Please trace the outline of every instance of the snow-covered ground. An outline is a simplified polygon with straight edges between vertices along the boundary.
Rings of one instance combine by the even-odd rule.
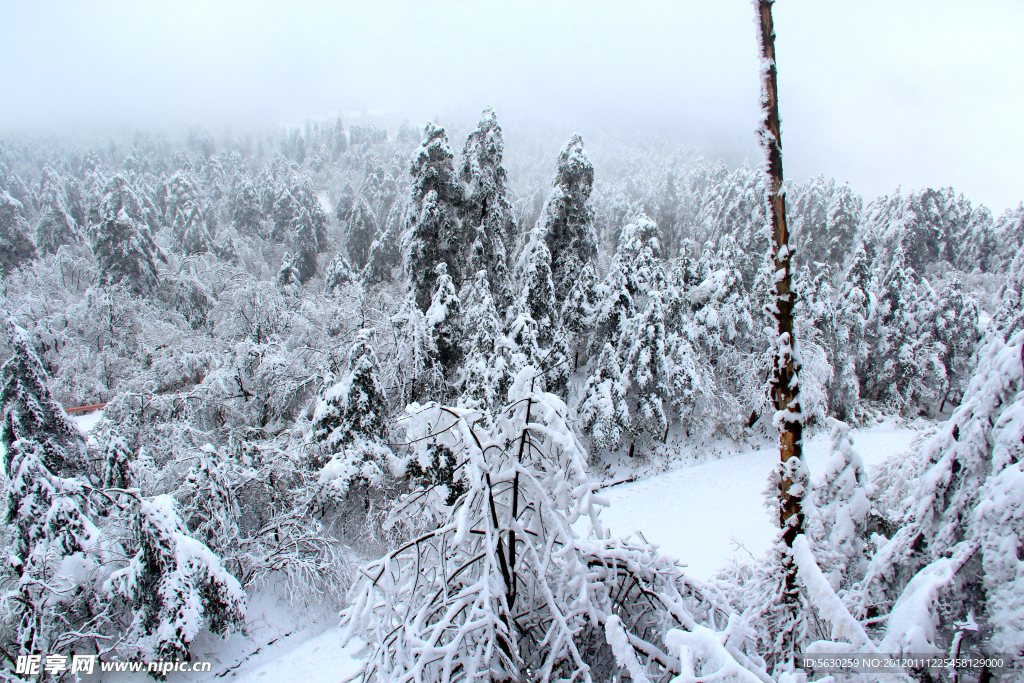
[[[611,487],[603,492],[611,506],[602,512],[602,521],[617,535],[629,535],[639,530],[647,540],[660,545],[662,551],[675,557],[687,565],[687,573],[705,581],[734,558],[759,557],[769,548],[776,531],[764,505],[764,493],[770,472],[779,457],[776,448],[745,453],[677,470],[638,481]],[[890,417],[879,424],[865,429],[851,431],[856,449],[869,469],[895,453],[905,451],[921,430],[904,426]],[[820,473],[829,456],[830,445],[827,432],[820,432],[805,443],[805,458],[812,478]]]
[[[318,191],[317,194],[317,198],[321,206],[327,214],[333,214],[333,206],[331,202],[327,191]]]
[[[95,426],[103,417],[103,409],[86,413],[73,415],[69,416],[82,432],[86,434],[90,433]]]
[[[704,581],[734,558],[742,559],[748,552],[756,557],[767,551],[776,532],[763,505],[767,477],[778,456],[776,449],[763,449],[684,468],[604,490],[611,506],[602,512],[602,521],[617,534],[627,535],[637,531],[686,564],[688,573]],[[210,674],[169,674],[168,682],[228,680],[250,683],[319,683],[346,681],[358,674],[360,642],[341,649],[337,612],[322,607],[289,609],[267,595],[249,606],[249,633],[245,636],[235,634],[224,640],[204,634],[192,646],[197,660],[215,662]],[[872,427],[851,431],[855,447],[869,469],[895,453],[906,451],[923,427],[909,427],[890,417]],[[828,433],[819,433],[805,443],[805,455],[812,477],[820,472],[829,455]],[[129,680],[112,676],[107,681]]]
[[[169,683],[228,680],[258,683],[288,683],[292,681],[304,683],[336,683],[355,673],[362,663],[353,657],[362,644],[356,644],[343,651],[340,646],[340,633],[337,607],[325,604],[290,605],[278,598],[273,591],[266,591],[254,596],[250,595],[247,607],[247,634],[234,633],[223,639],[204,630],[190,646],[194,662],[210,662],[212,667],[209,673],[170,672],[166,678]],[[96,679],[108,683],[126,683],[130,681],[149,680],[146,674],[107,673]]]

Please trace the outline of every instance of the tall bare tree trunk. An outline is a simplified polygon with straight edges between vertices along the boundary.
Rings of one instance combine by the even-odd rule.
[[[781,472],[779,496],[782,536],[787,548],[791,548],[796,537],[803,532],[802,496],[806,478],[801,460],[802,442],[802,418],[798,377],[799,363],[794,332],[793,308],[796,302],[791,286],[791,249],[786,221],[785,197],[782,191],[783,173],[773,23],[771,11],[773,0],[759,0],[756,7],[761,47],[762,124],[758,131],[759,141],[766,154],[769,180],[769,214],[772,230],[771,254],[776,275],[772,294],[777,335],[777,352],[771,381],[774,406],[779,415]],[[796,569],[789,552],[785,558],[787,601],[794,601],[796,594]]]

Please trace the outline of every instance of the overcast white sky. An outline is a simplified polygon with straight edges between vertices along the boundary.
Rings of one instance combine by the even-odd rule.
[[[427,2],[143,2],[58,2],[0,0],[0,134],[150,128],[170,131],[199,122],[215,130],[302,122],[306,117],[336,111],[382,112],[419,122],[435,117],[474,117],[487,103],[495,106],[507,129],[517,119],[540,119],[578,130],[640,129],[702,146],[711,154],[759,159],[754,136],[758,94],[754,12],[747,0],[591,2]],[[904,191],[949,185],[998,211],[1024,198],[1024,1],[778,0],[775,9],[785,172],[796,181],[821,173],[846,181],[869,199],[902,184]]]

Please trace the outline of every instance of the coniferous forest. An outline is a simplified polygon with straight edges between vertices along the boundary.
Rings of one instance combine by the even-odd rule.
[[[25,656],[91,654],[100,662],[210,659],[192,643],[212,635],[255,640],[248,604],[270,595],[290,609],[326,605],[364,681],[1017,681],[1024,669],[1024,204],[997,214],[949,186],[866,198],[828,176],[781,184],[790,241],[772,252],[772,179],[762,161],[732,167],[693,148],[626,136],[562,139],[541,126],[506,138],[497,112],[486,107],[476,123],[434,121],[387,130],[369,121],[311,119],[305,126],[220,135],[198,126],[179,138],[141,129],[94,147],[61,138],[16,136],[0,141],[0,304],[5,330],[0,341],[5,561],[0,564],[0,679],[76,681],[69,668],[25,676]],[[606,526],[600,514],[614,488],[739,450],[774,449],[787,419],[828,443],[824,467],[809,471],[797,457],[773,467],[764,496],[770,518],[784,521],[766,553],[731,562],[713,576],[696,578],[652,536]],[[799,653],[1001,658],[1002,664],[964,670],[922,667],[837,674],[801,668]],[[867,467],[854,437],[889,419],[919,430],[911,446]],[[798,402],[781,411],[776,401],[780,357],[799,369]],[[793,335],[777,335],[782,257],[786,268]],[[779,490],[800,503],[799,528],[790,523]],[[716,519],[695,514],[671,525],[715,527]]]

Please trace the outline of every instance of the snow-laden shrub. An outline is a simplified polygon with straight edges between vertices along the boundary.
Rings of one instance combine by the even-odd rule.
[[[808,524],[810,536],[815,540],[818,562],[824,569],[833,590],[849,587],[852,577],[859,578],[863,569],[865,548],[864,537],[871,506],[868,497],[873,489],[867,478],[867,473],[859,454],[854,450],[848,424],[829,417],[831,432],[831,454],[820,479],[812,482],[813,501],[817,514]]]
[[[756,670],[757,666],[742,650],[746,647],[745,633],[728,631],[728,615],[715,592],[685,576],[677,563],[643,542],[613,540],[603,531],[597,515],[602,502],[585,472],[586,455],[567,422],[567,406],[553,394],[532,390],[536,370],[530,365],[518,374],[510,390],[508,407],[485,422],[479,412],[433,404],[410,406],[405,425],[409,449],[406,466],[428,467],[437,448],[445,449],[467,486],[454,501],[447,485],[418,487],[395,508],[398,519],[434,517],[436,526],[361,570],[342,619],[346,639],[364,637],[372,648],[366,663],[367,675],[382,681],[448,682],[458,680],[609,680],[624,668],[637,680],[658,680],[680,671],[680,657],[667,649],[662,635],[675,626],[693,629],[700,623],[726,632],[729,651]],[[583,528],[591,531],[585,540],[578,535]]]

